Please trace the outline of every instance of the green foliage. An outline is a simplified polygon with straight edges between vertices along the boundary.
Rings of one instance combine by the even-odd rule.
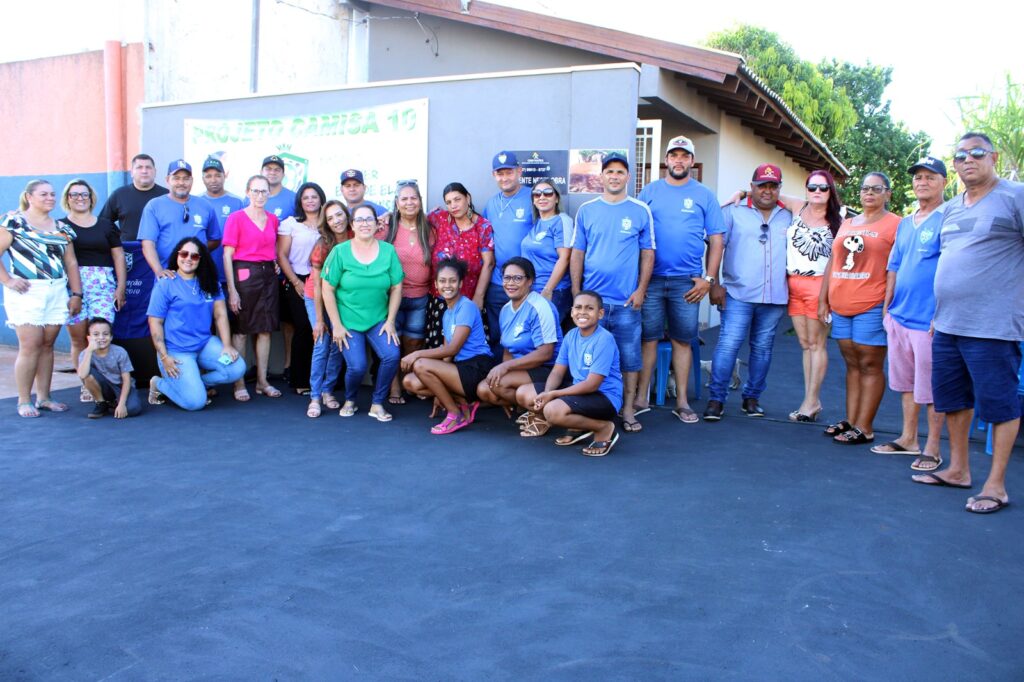
[[[801,60],[790,46],[779,39],[778,35],[759,27],[743,25],[733,30],[714,34],[706,41],[709,46],[743,55],[748,65],[768,86],[782,97],[786,103],[813,132],[824,140],[842,139],[856,122],[857,115],[849,98],[828,79],[823,76],[814,64]]]
[[[844,163],[850,171],[849,181],[841,188],[841,198],[845,204],[858,206],[860,181],[868,172],[883,171],[891,178],[893,192],[891,210],[896,213],[904,213],[914,200],[908,168],[924,154],[930,145],[930,140],[924,132],[911,132],[900,122],[893,120],[890,114],[890,100],[883,100],[885,89],[891,81],[892,68],[869,64],[862,66],[833,60],[820,63],[819,67],[824,75],[831,79],[849,95],[858,113],[859,119],[846,138],[829,144],[830,148]]]
[[[962,128],[962,132],[972,131],[986,134],[993,142],[994,148],[999,152],[997,171],[999,176],[1019,182],[1024,165],[1024,84],[1013,82],[1009,74],[1006,74],[1006,91],[1000,96],[989,94],[961,97],[957,98]]]

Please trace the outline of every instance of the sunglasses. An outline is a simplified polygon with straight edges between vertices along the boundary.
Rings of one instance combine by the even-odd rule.
[[[994,151],[981,148],[973,148],[969,150],[959,150],[953,154],[954,161],[961,162],[965,161],[968,156],[975,159],[981,159],[990,154],[994,154]]]
[[[861,186],[860,191],[862,193],[866,193],[881,194],[888,190],[888,188],[880,184],[874,185],[865,185]]]
[[[177,258],[187,260],[194,262],[198,262],[201,258],[201,254],[197,252],[193,252],[182,250],[177,253]]]
[[[545,189],[533,190],[531,193],[533,197],[538,197],[542,196],[547,197],[553,196],[555,194],[555,190],[550,188]]]
[[[813,193],[815,192],[819,192],[823,193],[829,191],[830,189],[829,185],[825,184],[806,184],[806,190]]]
[[[765,223],[762,223],[761,227],[761,234],[759,238],[759,242],[763,245],[767,243],[769,234],[769,225]]]
[[[190,218],[189,207],[187,203],[184,206],[182,220],[183,223],[188,223]]]

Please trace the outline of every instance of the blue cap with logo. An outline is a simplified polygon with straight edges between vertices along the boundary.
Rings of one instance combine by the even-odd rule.
[[[603,171],[611,162],[618,162],[624,165],[628,171],[629,167],[629,164],[626,156],[622,153],[613,151],[605,155],[602,160],[601,167]]]
[[[221,161],[214,156],[207,157],[202,166],[202,171],[205,172],[206,170],[213,169],[223,173],[224,169],[223,165]]]
[[[177,159],[169,164],[167,172],[167,176],[172,175],[176,172],[182,170],[187,171],[192,176],[192,168],[190,164],[183,159]]]
[[[285,168],[285,164],[281,157],[275,154],[264,158],[261,167],[273,164],[277,165],[284,170]]]
[[[923,157],[915,164],[908,169],[909,174],[914,174],[918,169],[922,168],[941,175],[947,178],[947,170],[944,162],[931,156]]]
[[[492,164],[492,169],[495,171],[505,169],[511,169],[519,167],[519,163],[515,154],[510,151],[501,151],[493,157]]]
[[[361,184],[365,184],[363,174],[360,170],[354,169],[348,169],[341,173],[340,179],[342,184],[349,180],[356,180]]]

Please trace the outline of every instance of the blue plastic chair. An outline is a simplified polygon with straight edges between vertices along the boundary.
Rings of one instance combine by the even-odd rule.
[[[658,343],[657,352],[657,359],[655,369],[655,379],[656,405],[661,406],[665,405],[668,380],[671,370],[672,342],[667,340],[663,340]],[[694,400],[700,400],[701,395],[700,342],[699,335],[691,341],[692,359],[692,377]],[[685,390],[685,386],[681,389],[677,385],[677,390]]]

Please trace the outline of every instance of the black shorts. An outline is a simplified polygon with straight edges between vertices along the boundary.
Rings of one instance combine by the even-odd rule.
[[[613,421],[618,413],[610,401],[601,391],[583,395],[561,396],[557,399],[566,403],[573,414],[597,420]],[[545,382],[535,383],[534,388],[538,394],[543,392],[545,388]]]
[[[454,362],[457,369],[465,398],[469,402],[474,402],[478,400],[476,389],[479,383],[485,379],[495,363],[491,355],[485,354]]]
[[[547,379],[552,371],[553,367],[546,366],[542,366],[526,370],[538,393],[543,392],[545,388]],[[571,385],[571,374],[566,370],[562,384],[558,388],[564,388]]]

